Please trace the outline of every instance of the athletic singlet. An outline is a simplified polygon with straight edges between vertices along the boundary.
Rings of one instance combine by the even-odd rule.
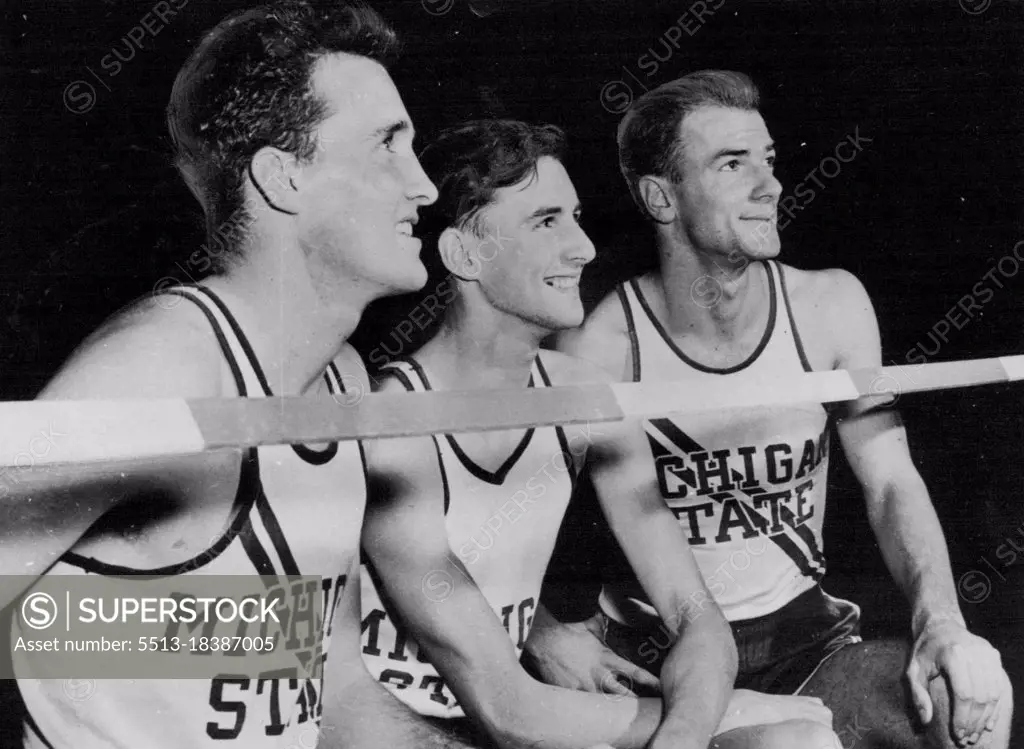
[[[138,574],[161,576],[210,574],[227,575],[321,575],[324,621],[313,624],[323,630],[323,650],[309,656],[327,658],[332,619],[351,561],[357,552],[367,489],[361,443],[346,442],[315,449],[303,445],[258,447],[246,450],[231,516],[201,552],[178,564],[146,570],[117,566],[69,550],[47,575]],[[24,734],[25,749],[108,749],[234,747],[241,749],[315,747],[320,733],[322,679],[237,678],[96,681],[90,698],[75,700],[67,679],[19,679],[19,687],[28,712]],[[243,397],[268,397],[272,394],[252,348],[227,307],[212,291],[200,286],[182,286],[161,293],[181,296],[200,306],[209,321],[224,353],[223,375]],[[343,391],[340,375],[332,362],[324,376],[330,393]],[[15,662],[30,663],[32,653],[15,653]],[[22,634],[16,615],[12,629],[12,643]],[[241,633],[233,622],[230,634],[260,634],[256,631]],[[190,636],[182,623],[181,637]]]
[[[519,657],[529,632],[544,576],[575,481],[574,463],[562,428],[528,429],[519,444],[500,468],[493,473],[477,465],[462,449],[453,435],[433,436],[443,479],[446,529],[453,558],[461,561],[505,628]],[[371,564],[364,564],[362,571],[362,652],[368,671],[405,704],[421,715],[445,718],[464,718],[463,710],[437,670],[419,653],[418,644],[394,619],[392,607],[381,594],[382,587]],[[414,359],[404,358],[383,368],[401,381],[409,391],[431,390],[426,374]],[[447,586],[460,584],[438,573],[437,580],[423,579],[424,594],[442,606]],[[551,386],[539,356],[533,365],[530,386]]]
[[[645,423],[661,493],[686,533],[709,590],[729,621],[749,619],[773,612],[816,584],[825,574],[822,537],[829,449],[829,417],[823,405],[808,405],[694,413],[651,419]],[[651,310],[635,279],[617,288],[629,331],[635,381],[686,381],[699,390],[701,384],[725,377],[739,387],[762,379],[811,371],[796,329],[780,265],[771,261],[762,263],[769,284],[770,304],[767,325],[759,345],[746,361],[724,369],[712,369],[693,360],[678,349]],[[623,624],[656,623],[656,614],[634,577],[624,573],[619,582],[604,585],[600,603],[606,614]]]

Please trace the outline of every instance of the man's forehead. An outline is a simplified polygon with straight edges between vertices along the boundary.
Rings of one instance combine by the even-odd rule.
[[[518,184],[502,188],[496,191],[494,203],[498,205],[505,205],[517,211],[531,211],[540,204],[559,206],[567,202],[575,202],[577,198],[574,186],[562,163],[553,157],[546,156],[537,161],[535,173],[531,172]]]
[[[680,124],[680,133],[684,143],[701,148],[717,148],[730,144],[746,143],[756,145],[771,140],[767,127],[760,113],[753,110],[745,110],[715,106],[703,106],[685,116]]]
[[[314,69],[312,80],[314,89],[328,105],[327,121],[337,120],[341,123],[348,123],[351,127],[346,129],[366,129],[373,130],[397,120],[407,120],[408,116],[400,96],[389,75],[382,65],[368,58],[340,53],[322,57]]]

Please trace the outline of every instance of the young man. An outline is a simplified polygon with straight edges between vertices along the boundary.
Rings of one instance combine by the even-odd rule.
[[[411,231],[419,209],[437,198],[412,149],[413,126],[385,67],[398,42],[393,31],[371,9],[341,4],[319,10],[304,2],[282,2],[234,14],[205,35],[177,77],[167,113],[180,171],[206,214],[210,245],[189,260],[214,267],[202,285],[180,285],[139,302],[116,315],[83,343],[39,397],[46,399],[198,398],[292,396],[323,397],[343,389],[339,371],[359,371],[356,353],[345,342],[367,304],[378,297],[420,289],[427,276]],[[322,636],[327,679],[250,678],[103,680],[88,700],[73,700],[61,680],[22,679],[18,684],[29,714],[23,746],[92,748],[317,746],[322,714],[332,722],[323,744],[371,749],[383,746],[456,746],[397,702],[368,676],[359,653],[358,545],[365,500],[364,468],[358,442],[320,446],[277,446],[210,452],[192,457],[31,474],[2,500],[0,567],[6,574],[69,575],[315,575],[324,578],[324,621],[316,623]],[[331,705],[355,705],[356,710],[330,714]],[[325,681],[331,703],[323,707]]]
[[[646,429],[664,501],[678,517],[710,589],[733,627],[741,660],[737,685],[776,693],[820,696],[833,711],[838,732],[853,724],[872,728],[861,745],[919,745],[900,679],[904,667],[918,714],[934,747],[971,744],[1006,749],[1012,701],[999,655],[987,642],[969,633],[959,610],[944,539],[926,489],[911,460],[899,415],[877,399],[846,404],[833,414],[821,406],[685,414],[649,420]],[[621,381],[664,380],[699,385],[727,378],[739,386],[765,376],[881,366],[878,326],[862,284],[844,270],[805,272],[778,263],[777,207],[782,187],[774,176],[774,146],[758,109],[758,92],[745,75],[707,70],[666,84],[638,99],[618,127],[620,165],[635,201],[654,226],[661,267],[622,286],[596,308],[583,327],[562,337],[559,348],[599,364]],[[818,585],[825,571],[821,532],[825,506],[830,418],[836,415],[839,439],[865,492],[868,515],[888,566],[913,607],[912,644],[860,641],[858,607],[830,597]],[[605,582],[596,623],[587,628],[552,628],[533,639],[534,656],[550,664],[551,673],[589,673],[593,666],[589,631],[606,629],[606,642],[621,656],[658,672],[659,654],[644,646],[663,618],[628,576]]]
[[[363,653],[370,672],[414,710],[472,735],[466,716],[497,746],[542,746],[546,749],[579,749],[601,742],[621,747],[686,748],[722,747],[769,746],[822,748],[836,746],[828,713],[815,701],[778,701],[740,692],[727,712],[735,654],[728,626],[712,602],[692,617],[695,601],[710,601],[684,536],[661,499],[640,422],[450,435],[366,444],[372,488],[363,534],[367,558],[363,579]],[[388,365],[383,392],[543,387],[609,380],[595,365],[539,348],[550,332],[578,326],[584,317],[577,284],[595,249],[578,223],[580,208],[575,189],[562,164],[563,136],[557,128],[504,120],[475,121],[445,132],[422,156],[425,168],[438,185],[438,255],[456,290],[438,333],[414,355]],[[604,513],[659,613],[677,622],[678,639],[661,674],[665,700],[613,698],[542,685],[524,671],[518,660],[537,610],[542,579],[578,472],[588,467]]]

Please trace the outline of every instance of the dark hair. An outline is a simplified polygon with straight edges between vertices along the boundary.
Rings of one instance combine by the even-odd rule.
[[[703,106],[716,106],[746,110],[757,110],[759,103],[759,91],[747,75],[731,71],[706,70],[696,72],[657,87],[636,100],[619,124],[617,137],[620,167],[634,200],[646,217],[648,212],[639,193],[639,180],[646,175],[660,176],[675,181],[682,179],[677,166],[684,144],[681,139],[680,126],[686,115]]]
[[[443,131],[421,154],[420,163],[439,191],[438,200],[423,212],[428,223],[437,233],[449,226],[469,230],[480,236],[484,233],[480,213],[493,199],[498,189],[518,184],[526,178],[535,178],[538,160],[546,156],[562,160],[565,149],[565,136],[562,130],[552,125],[534,125],[515,120],[491,119],[470,121]],[[432,233],[428,227],[425,232],[428,236]]]
[[[220,238],[224,225],[249,225],[250,219],[244,201],[244,185],[252,157],[263,147],[271,146],[293,154],[301,162],[311,161],[317,147],[316,127],[328,116],[327,105],[313,89],[312,76],[316,63],[326,55],[342,52],[369,58],[387,67],[398,53],[398,36],[375,11],[358,3],[333,3],[323,8],[302,0],[286,0],[231,14],[207,32],[177,75],[167,109],[168,128],[174,145],[176,166],[205,212],[208,239]],[[231,229],[224,256],[238,256],[245,232]]]

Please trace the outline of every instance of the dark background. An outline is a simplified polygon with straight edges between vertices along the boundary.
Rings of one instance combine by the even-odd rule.
[[[570,135],[569,167],[584,205],[586,227],[599,251],[584,277],[584,299],[591,306],[617,282],[652,263],[651,243],[617,171],[614,138],[625,84],[636,94],[698,68],[723,67],[750,73],[763,91],[763,113],[779,149],[778,175],[788,193],[855,131],[871,142],[806,204],[783,231],[783,261],[805,268],[843,267],[863,280],[879,314],[885,363],[905,364],[908,351],[919,342],[935,350],[927,332],[1024,237],[1024,126],[1022,54],[1024,7],[1001,0],[882,3],[745,2],[729,0],[698,22],[686,2],[524,2],[482,17],[463,0],[374,4],[398,26],[408,48],[394,75],[424,144],[438,128],[470,116],[509,116],[561,125]],[[106,316],[168,274],[188,280],[176,267],[203,241],[201,215],[171,164],[162,114],[174,75],[202,31],[241,3],[192,0],[112,77],[99,63],[114,48],[130,55],[126,34],[155,3],[103,1],[6,2],[2,14],[2,189],[0,283],[0,398],[30,399],[79,341]],[[961,602],[970,625],[1002,650],[1018,694],[1024,694],[1024,555],[995,554],[1011,538],[1024,548],[1024,507],[1021,500],[1024,415],[1019,384],[902,397],[913,453],[946,529],[957,580],[972,569],[985,573],[992,584],[986,599]],[[888,577],[866,523],[857,486],[836,449],[826,536],[831,568],[826,588],[862,603],[868,633],[901,634],[910,620]],[[1024,273],[1008,278],[995,274],[1004,285],[963,330],[952,329],[934,361],[1021,353]],[[575,508],[564,530],[552,598],[567,604],[585,589],[565,583],[568,573],[589,573],[602,553],[599,525],[583,505]],[[354,339],[366,355],[417,300],[407,298],[372,307]],[[63,100],[68,84],[90,82],[95,98],[87,112],[72,112]],[[681,16],[688,26],[674,47],[665,35]],[[70,106],[83,106],[81,85],[68,93]]]

